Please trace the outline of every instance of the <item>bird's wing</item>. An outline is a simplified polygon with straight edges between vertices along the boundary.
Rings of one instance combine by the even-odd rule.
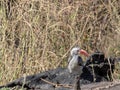
[[[78,58],[78,64],[79,66],[83,66],[83,61],[81,57],[79,55]]]

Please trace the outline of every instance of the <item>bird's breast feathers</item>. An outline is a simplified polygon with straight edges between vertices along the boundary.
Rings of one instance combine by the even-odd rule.
[[[81,65],[80,67],[78,63],[79,61],[78,57],[80,56],[74,56],[70,61],[68,65],[69,72],[72,73],[74,71],[82,69],[81,68]]]

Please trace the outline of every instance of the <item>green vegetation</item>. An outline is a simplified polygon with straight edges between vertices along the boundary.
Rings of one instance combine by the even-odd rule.
[[[3,88],[1,89],[0,90],[11,90],[7,88]]]
[[[10,0],[10,11],[7,4],[9,0],[1,0],[0,3],[0,85],[4,84],[22,76],[27,75],[38,73],[46,70],[53,69],[59,66],[65,67],[67,64],[67,58],[70,50],[74,45],[78,45],[82,48],[86,50],[90,53],[92,53],[97,50],[104,52],[106,56],[116,56],[116,57],[120,56],[120,0]]]

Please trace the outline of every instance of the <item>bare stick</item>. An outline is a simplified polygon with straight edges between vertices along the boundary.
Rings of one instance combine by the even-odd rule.
[[[74,86],[67,84],[58,84],[48,81],[44,79],[40,78],[42,81],[43,81],[56,87],[63,87],[68,88],[72,88]]]

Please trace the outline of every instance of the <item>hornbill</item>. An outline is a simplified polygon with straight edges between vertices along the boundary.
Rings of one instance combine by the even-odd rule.
[[[70,50],[70,55],[68,59],[68,68],[69,72],[75,74],[76,75],[75,79],[76,77],[75,82],[76,80],[74,88],[76,90],[81,90],[80,85],[80,74],[81,76],[83,65],[84,67],[83,61],[80,55],[83,55],[88,57],[89,55],[85,50],[81,49],[78,47],[73,47],[71,51]]]

